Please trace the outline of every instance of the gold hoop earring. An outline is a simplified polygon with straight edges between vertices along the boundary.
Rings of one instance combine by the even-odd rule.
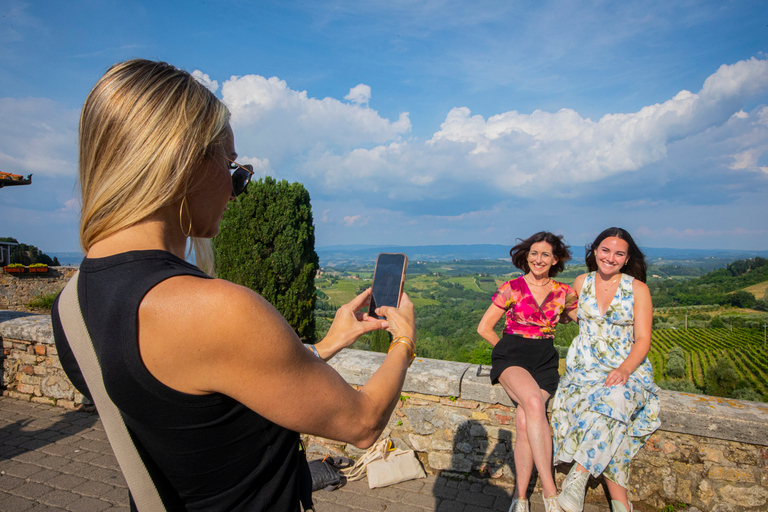
[[[190,215],[189,224],[186,232],[184,228],[183,217],[183,212],[184,206],[187,201],[187,196],[184,196],[181,203],[180,208],[179,221],[180,219],[180,225],[182,233],[185,237],[189,237],[192,231],[192,226],[191,213]]]

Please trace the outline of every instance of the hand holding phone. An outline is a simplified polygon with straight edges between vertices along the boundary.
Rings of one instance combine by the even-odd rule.
[[[408,259],[406,255],[401,253],[380,253],[377,258],[376,265],[374,270],[371,299],[369,309],[369,316],[379,318],[375,312],[376,308],[383,306],[399,307],[407,268]]]

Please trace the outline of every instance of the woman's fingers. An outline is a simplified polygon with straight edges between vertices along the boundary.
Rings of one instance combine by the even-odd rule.
[[[370,303],[370,298],[372,289],[369,288],[364,291],[351,300],[347,305],[349,306],[356,312],[366,306]]]
[[[621,385],[625,385],[628,381],[629,377],[628,373],[621,369],[615,369],[608,373],[605,383],[606,386]]]
[[[399,308],[384,306],[377,308],[376,313],[387,318],[388,325],[387,330],[394,336],[406,336],[413,340],[416,334],[414,315],[414,306],[407,294],[403,293],[401,299]]]

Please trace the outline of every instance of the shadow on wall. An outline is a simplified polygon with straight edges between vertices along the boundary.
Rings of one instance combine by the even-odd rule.
[[[491,435],[485,425],[476,420],[469,420],[458,425],[453,437],[453,444],[451,469],[438,472],[438,476],[445,482],[445,488],[435,487],[435,497],[442,499],[455,499],[459,494],[463,486],[484,485],[483,495],[473,494],[475,500],[487,496],[489,503],[474,503],[475,505],[498,509],[501,505],[506,510],[517,492],[516,486],[511,492],[508,486],[495,483],[495,479],[511,475],[516,482],[513,445],[514,445],[514,436],[510,430],[494,428],[495,437]],[[528,498],[533,493],[537,480],[535,469],[526,492]],[[455,488],[455,492],[451,492],[450,488]]]

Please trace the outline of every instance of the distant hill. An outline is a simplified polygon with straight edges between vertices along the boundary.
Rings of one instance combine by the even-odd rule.
[[[401,252],[406,254],[411,261],[438,261],[500,259],[509,258],[510,246],[497,244],[478,244],[476,245],[435,245],[413,246],[341,245],[315,248],[322,266],[334,266],[372,263],[379,252]],[[653,248],[642,248],[650,263],[656,265],[670,264],[673,260],[675,265],[682,266],[708,267],[709,270],[722,267],[734,260],[751,258],[757,256],[768,257],[768,251],[752,251],[740,250]],[[575,261],[583,261],[583,246],[576,245],[571,248]]]
[[[401,252],[407,254],[410,261],[430,261],[428,262],[463,260],[508,259],[510,246],[498,244],[477,244],[473,245],[426,245],[422,246],[348,245],[316,247],[321,266],[338,266],[368,264],[373,263],[380,252]],[[757,256],[768,257],[768,251],[722,250],[659,248],[643,248],[650,264],[657,265],[673,264],[679,266],[701,267],[710,270],[723,267],[734,260],[750,258]],[[81,252],[48,252],[51,257],[56,256],[62,265],[78,265],[84,256]],[[574,255],[574,262],[583,263],[583,250],[581,245],[574,245],[571,249]]]
[[[509,258],[509,247],[505,245],[482,244],[478,245],[439,245],[417,246],[333,246],[316,248],[322,266],[330,266],[372,263],[378,254],[384,252],[405,253],[411,261],[441,261],[494,259]]]
[[[53,257],[55,256],[63,266],[78,265],[80,264],[84,256],[83,253],[78,251],[79,252],[51,252],[47,253]]]

